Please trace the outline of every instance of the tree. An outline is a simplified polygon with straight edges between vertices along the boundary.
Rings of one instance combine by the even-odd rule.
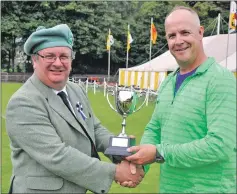
[[[115,41],[111,48],[111,74],[115,73],[118,68],[125,67],[126,59],[127,29],[127,25],[130,24],[130,31],[134,40],[129,53],[129,66],[138,65],[149,60],[150,28],[150,20],[152,16],[158,33],[157,43],[152,46],[152,52],[153,58],[163,53],[168,49],[166,43],[164,25],[165,17],[175,5],[184,5],[189,6],[196,10],[200,17],[201,23],[206,29],[205,36],[211,35],[213,28],[211,25],[219,12],[228,24],[229,6],[229,2],[172,1],[72,1],[3,1],[1,4],[2,11],[1,34],[2,46],[1,51],[2,55],[1,62],[8,65],[8,72],[15,67],[16,47],[23,49],[23,44],[32,32],[34,32],[38,26],[52,27],[58,24],[65,23],[70,27],[74,35],[74,50],[77,56],[73,62],[73,73],[86,73],[90,72],[99,73],[107,73],[108,58],[108,54],[106,50],[106,39],[110,28]],[[227,33],[227,24],[223,22],[224,26],[223,31]],[[27,64],[26,67],[27,71],[32,70],[32,66]]]

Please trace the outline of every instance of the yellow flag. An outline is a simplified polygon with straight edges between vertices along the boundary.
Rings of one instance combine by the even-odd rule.
[[[237,23],[236,25],[237,21],[237,14],[236,3],[235,1],[231,1],[230,8],[229,24],[229,28],[231,31],[235,31],[236,29]]]
[[[109,33],[107,37],[107,41],[106,46],[107,51],[109,51],[111,46],[114,42],[113,35],[112,37],[111,32],[109,28]]]
[[[129,31],[128,30],[127,41],[127,51],[131,50],[130,49],[130,45],[133,41],[132,37]]]

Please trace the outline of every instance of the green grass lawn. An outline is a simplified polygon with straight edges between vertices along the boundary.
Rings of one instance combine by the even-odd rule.
[[[10,156],[10,149],[9,140],[5,128],[5,112],[7,103],[10,97],[21,85],[17,83],[2,83],[2,116],[1,120],[2,138],[1,144],[2,143],[2,177],[2,193],[8,192],[9,184],[12,168]],[[122,118],[115,112],[110,108],[107,102],[105,97],[103,96],[103,92],[97,92],[95,95],[90,89],[88,92],[88,96],[94,111],[97,117],[101,120],[102,124],[115,134],[119,134],[121,130],[121,126]],[[110,193],[158,193],[159,168],[159,164],[152,164],[150,170],[145,177],[140,185],[135,188],[131,189],[122,187],[115,183],[114,182],[110,190]],[[141,110],[129,117],[127,119],[126,133],[130,135],[135,135],[137,144],[139,144],[145,126],[148,122],[150,118],[154,108],[154,103],[150,103],[149,106],[144,106]],[[110,162],[109,160],[100,153],[102,160]],[[111,102],[113,97],[111,95]]]

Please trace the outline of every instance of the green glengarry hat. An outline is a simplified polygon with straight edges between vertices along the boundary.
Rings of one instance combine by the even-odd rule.
[[[31,55],[34,54],[43,49],[53,47],[68,47],[72,50],[73,42],[73,35],[68,25],[64,24],[61,24],[51,28],[46,28],[42,26],[38,27],[35,32],[33,32],[27,40],[24,45],[24,51],[27,55]]]

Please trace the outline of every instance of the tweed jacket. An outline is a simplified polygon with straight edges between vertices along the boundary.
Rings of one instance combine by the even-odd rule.
[[[34,74],[11,98],[7,106],[6,121],[6,128],[10,139],[11,153],[11,158],[13,166],[12,179],[15,178],[12,182],[13,193],[86,193],[87,190],[97,193],[107,193],[113,181],[115,173],[115,164],[101,161],[99,159],[91,157],[91,143],[79,124],[83,125],[93,141],[98,152],[104,152],[109,143],[109,137],[113,135],[99,123],[100,122],[93,113],[86,94],[82,88],[76,84],[68,81],[66,87],[69,99],[76,114],[76,119],[64,104],[60,97],[55,94],[52,89],[45,85]],[[83,110],[87,117],[84,121],[75,106],[78,101],[82,104]]]

